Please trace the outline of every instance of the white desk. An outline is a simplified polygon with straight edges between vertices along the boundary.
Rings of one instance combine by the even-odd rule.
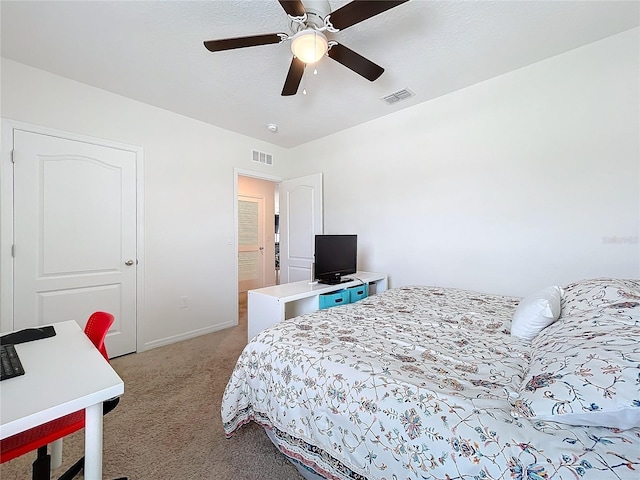
[[[325,294],[360,285],[364,283],[370,284],[370,294],[387,290],[387,275],[383,273],[378,273],[358,271],[354,274],[346,275],[354,280],[342,284],[332,285],[313,283],[306,281],[295,282],[262,288],[248,291],[248,340],[252,339],[257,333],[283,320],[314,311],[319,310],[319,295]]]
[[[0,382],[0,438],[5,438],[71,413],[85,409],[85,479],[90,480],[102,479],[102,447],[103,401],[124,393],[124,383],[74,320],[53,324],[57,334],[49,338],[15,345],[25,371],[24,375]]]

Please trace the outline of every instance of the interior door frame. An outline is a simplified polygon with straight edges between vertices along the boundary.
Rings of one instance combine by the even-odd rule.
[[[2,144],[0,152],[0,331],[13,330],[13,297],[14,293],[13,284],[14,270],[13,266],[12,249],[14,235],[13,220],[14,207],[13,196],[13,180],[12,153],[14,146],[13,131],[18,130],[58,137],[133,152],[136,158],[136,245],[137,255],[136,282],[136,352],[144,351],[143,327],[144,323],[144,265],[144,152],[143,147],[125,144],[8,119],[1,118]]]
[[[234,167],[234,175],[233,192],[234,198],[233,202],[234,214],[234,225],[233,246],[235,254],[235,274],[236,296],[236,305],[238,304],[239,298],[238,280],[239,278],[237,254],[238,250],[238,177],[241,176],[250,177],[263,180],[270,181],[274,183],[279,183],[284,180],[282,177],[245,169]],[[235,322],[239,322],[239,317],[237,317]]]

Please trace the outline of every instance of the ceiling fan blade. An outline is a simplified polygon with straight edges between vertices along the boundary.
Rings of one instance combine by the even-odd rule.
[[[290,96],[296,94],[304,72],[305,66],[304,62],[295,57],[293,57],[285,82],[281,95],[284,96]]]
[[[345,29],[355,24],[379,14],[408,1],[408,0],[353,0],[353,1],[336,10],[330,14],[330,20],[333,27],[339,30]]]
[[[204,45],[209,51],[214,52],[239,48],[279,43],[283,40],[282,35],[286,38],[286,34],[279,34],[275,33],[273,34],[268,34],[240,37],[205,41]]]
[[[300,0],[279,0],[279,2],[287,14],[294,17],[302,17],[305,13],[305,8]]]
[[[384,68],[383,68],[341,44],[335,44],[329,49],[328,54],[329,57],[338,62],[367,79],[370,81],[374,81],[384,72]]]

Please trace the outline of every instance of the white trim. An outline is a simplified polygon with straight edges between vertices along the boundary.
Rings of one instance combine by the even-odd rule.
[[[2,120],[2,140],[0,152],[0,331],[13,330],[13,259],[11,253],[11,249],[13,242],[13,165],[11,161],[11,153],[13,149],[13,129],[12,125]]]
[[[237,317],[235,321],[224,322],[224,323],[191,331],[152,341],[144,344],[144,351],[172,344],[180,341],[194,338],[227,328],[237,326],[238,322]]]
[[[143,337],[144,331],[145,294],[144,277],[144,151],[142,147],[112,141],[2,118],[2,146],[0,150],[0,294],[0,331],[13,330],[13,260],[11,254],[11,247],[14,237],[13,210],[13,165],[11,161],[11,155],[14,145],[13,131],[19,130],[73,140],[133,152],[136,157],[136,220],[137,224],[136,233],[137,264],[136,275],[136,351],[141,352],[145,345]]]
[[[234,173],[236,181],[236,190],[237,188],[237,180],[238,176],[251,177],[271,181],[277,183],[281,182],[285,179],[279,176],[268,174],[234,167]]]

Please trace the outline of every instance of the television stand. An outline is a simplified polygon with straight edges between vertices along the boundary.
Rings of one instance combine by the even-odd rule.
[[[387,275],[383,273],[361,272],[342,278],[346,282],[335,285],[317,284],[310,284],[308,280],[267,287],[248,291],[248,340],[252,339],[257,333],[283,320],[319,310],[319,295],[331,293],[347,288],[360,286],[364,283],[369,285],[370,295],[387,290]]]

